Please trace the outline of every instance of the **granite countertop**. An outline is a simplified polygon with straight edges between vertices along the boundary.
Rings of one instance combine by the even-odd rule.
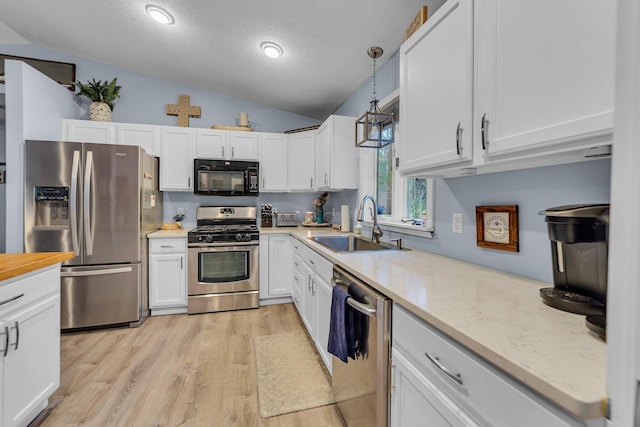
[[[542,304],[538,289],[551,285],[419,250],[392,252],[336,253],[309,239],[313,235],[333,233],[329,231],[299,227],[287,228],[260,229],[262,234],[290,234],[335,263],[345,268],[417,316],[579,418],[587,419],[603,417],[607,395],[606,380],[606,343],[587,329],[582,316],[557,310]]]
[[[44,252],[42,253],[26,253],[4,254],[0,254],[0,281],[10,279],[20,275],[24,274],[65,261],[74,257],[73,252]]]

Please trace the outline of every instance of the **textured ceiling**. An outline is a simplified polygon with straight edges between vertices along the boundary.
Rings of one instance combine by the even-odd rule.
[[[157,24],[149,18],[144,9],[148,1],[138,0],[116,1],[92,0],[0,0],[0,43],[20,43],[20,36],[29,42],[158,78],[225,94],[230,96],[321,119],[334,112],[372,73],[372,61],[366,54],[367,47],[379,45],[386,52],[377,65],[384,63],[401,44],[403,32],[423,4],[429,5],[429,16],[445,0],[327,0],[323,1],[285,0],[256,1],[246,0],[159,0],[154,3],[168,10],[175,16],[176,24],[169,26]],[[284,48],[284,55],[276,60],[266,58],[259,49],[259,43],[265,40],[277,42]]]

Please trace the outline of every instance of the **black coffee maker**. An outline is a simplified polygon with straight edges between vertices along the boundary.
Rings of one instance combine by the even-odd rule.
[[[609,204],[592,204],[590,205],[569,205],[550,208],[540,213],[545,215],[551,246],[554,287],[541,289],[540,294],[544,303],[558,309],[587,316],[587,326],[604,337],[607,290]]]

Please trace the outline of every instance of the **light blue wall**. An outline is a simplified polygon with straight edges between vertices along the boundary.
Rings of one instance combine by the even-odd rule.
[[[203,90],[146,76],[90,60],[70,55],[51,49],[34,45],[0,45],[0,52],[5,54],[71,63],[76,64],[76,80],[83,82],[93,79],[100,80],[111,80],[116,76],[121,87],[120,98],[116,99],[112,117],[114,122],[139,123],[176,126],[177,117],[165,115],[165,105],[177,103],[179,93],[190,95],[191,105],[201,106],[202,118],[190,118],[190,127],[208,128],[212,125],[237,125],[238,112],[247,112],[251,126],[257,131],[278,132],[319,124],[319,120],[227,96],[211,91]],[[89,100],[85,97],[77,97],[78,101],[85,105],[87,119]],[[193,65],[185,63],[185,67]]]
[[[539,211],[549,207],[577,203],[608,203],[610,196],[610,159],[508,172],[435,180],[435,235],[433,239],[421,238],[399,233],[386,232],[383,239],[402,238],[405,245],[538,280],[552,284],[551,255],[544,217],[538,215]],[[478,248],[476,244],[475,227],[475,205],[515,204],[519,206],[519,228],[520,252],[514,253]],[[382,99],[399,87],[399,55],[397,51],[376,73],[378,99]],[[372,84],[370,78],[338,109],[337,113],[347,115],[360,115],[366,108],[371,96]],[[451,233],[453,212],[463,214],[464,234]],[[370,233],[370,229],[364,228],[363,233]]]
[[[176,126],[177,117],[165,115],[165,104],[176,103],[179,94],[188,94],[192,105],[201,105],[202,118],[190,118],[190,127],[207,128],[214,124],[221,125],[236,125],[239,111],[248,112],[250,124],[255,131],[277,132],[320,124],[316,119],[226,96],[215,92],[198,89],[146,76],[39,46],[31,45],[0,45],[0,52],[11,55],[72,63],[76,64],[76,80],[84,82],[93,78],[97,80],[110,80],[114,77],[118,77],[118,84],[122,86],[112,117],[114,122],[139,123]],[[312,200],[318,196],[314,193],[304,194],[295,193],[287,194],[265,194],[257,198],[228,198],[196,196],[191,193],[175,192],[165,192],[163,196],[165,221],[170,222],[181,206],[187,214],[184,225],[195,225],[195,208],[199,205],[229,204],[233,205],[270,203],[282,211],[304,211],[313,207]],[[83,96],[76,99],[86,107],[85,116],[80,118],[88,118],[88,108],[89,100]],[[5,200],[2,196],[0,220],[5,210]],[[0,227],[0,238],[5,228]]]

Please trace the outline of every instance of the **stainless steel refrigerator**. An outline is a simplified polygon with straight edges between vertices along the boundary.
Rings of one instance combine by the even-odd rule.
[[[158,189],[158,160],[148,155],[140,148],[135,146],[48,141],[26,141],[25,146],[24,252],[73,251],[76,257],[63,263],[61,275],[61,329],[73,329],[118,324],[140,325],[148,315],[148,265],[146,237],[148,233],[159,229],[162,222],[162,196]]]

